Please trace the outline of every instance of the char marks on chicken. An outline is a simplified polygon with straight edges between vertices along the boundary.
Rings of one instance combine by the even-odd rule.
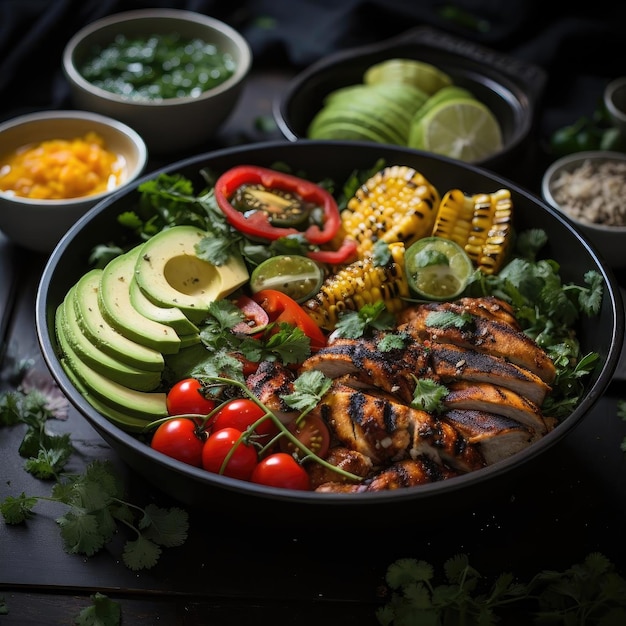
[[[322,399],[315,410],[329,426],[343,446],[358,451],[372,459],[374,466],[380,466],[395,461],[426,456],[439,464],[446,464],[464,473],[484,467],[485,463],[478,449],[471,445],[452,427],[428,412],[416,409],[397,401],[389,394],[366,392],[350,387],[345,378],[333,382],[331,389]]]
[[[379,349],[378,344],[384,335],[379,332],[372,337],[355,339],[343,338],[334,340],[316,354],[308,358],[302,365],[302,371],[317,369],[330,378],[338,378],[350,374],[355,386],[371,387],[383,390],[393,394],[405,402],[410,403],[413,398],[415,386],[415,378],[429,378],[433,376],[427,348],[414,341],[406,341],[404,347],[385,351]]]
[[[554,420],[543,415],[541,408],[555,374],[554,365],[546,353],[521,331],[510,306],[496,298],[464,298],[452,303],[416,304],[398,314],[396,328],[355,339],[332,336],[327,345],[301,364],[300,373],[316,369],[334,381],[311,413],[323,419],[330,429],[332,443],[326,462],[362,479],[359,483],[315,462],[307,464],[313,488],[320,492],[339,493],[389,490],[443,480],[490,465],[522,450],[554,427]],[[272,363],[264,363],[248,382],[250,388],[265,404],[284,418],[293,416],[293,412],[279,396],[293,392],[294,375],[291,370]],[[447,391],[438,409],[431,413],[417,408],[415,395],[418,381],[426,379],[445,386]],[[429,324],[428,317],[434,312],[461,314],[471,322],[467,325]],[[394,334],[393,349],[382,349],[380,342]]]
[[[466,410],[452,409],[442,414],[442,419],[459,431],[471,444],[479,446],[486,463],[490,465],[507,458],[522,450],[538,439],[540,435],[533,429],[515,420],[505,416],[478,410]]]
[[[315,490],[321,493],[353,493],[376,492],[394,490],[402,488],[412,487],[445,480],[459,475],[458,472],[437,463],[428,457],[420,457],[413,459],[407,459],[396,462],[359,484],[354,484],[335,482],[330,482],[319,485]]]
[[[415,308],[409,320],[399,328],[422,342],[428,341],[456,345],[460,347],[500,357],[532,372],[548,384],[553,383],[556,373],[554,363],[542,348],[514,324],[498,319],[490,319],[483,314],[479,306],[472,304],[475,300],[466,298],[461,302],[428,303]],[[437,324],[437,313],[452,313],[465,321],[462,325],[444,324]]]

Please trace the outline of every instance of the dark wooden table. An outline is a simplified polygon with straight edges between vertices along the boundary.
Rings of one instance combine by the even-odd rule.
[[[123,624],[239,625],[265,623],[311,625],[315,624],[376,625],[375,610],[380,601],[378,594],[387,566],[400,557],[424,558],[440,569],[445,559],[462,552],[486,576],[512,571],[523,579],[542,569],[561,569],[582,561],[589,552],[600,551],[626,572],[626,553],[623,536],[626,525],[626,457],[619,447],[626,434],[626,425],[617,415],[617,402],[626,396],[625,369],[622,364],[608,391],[588,417],[556,447],[510,478],[510,482],[451,513],[414,508],[404,519],[391,520],[383,529],[363,518],[349,519],[333,516],[315,526],[302,519],[258,520],[251,509],[245,519],[235,520],[219,510],[190,510],[190,535],[183,547],[165,550],[155,569],[133,573],[121,563],[121,538],[117,539],[91,559],[65,554],[55,518],[63,512],[54,505],[41,503],[33,520],[22,526],[10,527],[0,521],[0,596],[8,604],[9,614],[0,618],[0,624],[69,624],[97,590],[122,604]],[[34,301],[39,277],[47,258],[14,247],[0,237],[0,295],[1,389],[12,387],[19,364],[28,361],[35,385],[52,383],[42,359],[34,329]],[[127,469],[113,451],[72,408],[65,420],[55,420],[50,426],[57,433],[69,432],[76,449],[69,471],[81,471],[91,459],[112,460],[127,482],[131,501],[169,506],[175,503]],[[280,71],[252,75],[241,102],[214,147],[269,138],[256,122],[270,116],[272,100],[290,76]],[[0,499],[22,493],[47,495],[50,489],[25,472],[17,450],[23,431],[18,427],[0,429]]]

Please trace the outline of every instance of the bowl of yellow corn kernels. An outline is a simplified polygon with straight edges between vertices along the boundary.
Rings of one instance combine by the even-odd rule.
[[[155,171],[103,201],[72,229],[50,256],[39,285],[36,307],[37,334],[48,369],[72,405],[135,472],[180,502],[221,512],[254,511],[257,519],[282,512],[310,521],[345,507],[382,522],[427,504],[430,511],[444,510],[513,484],[521,468],[543,456],[588,414],[612,378],[623,341],[624,312],[615,279],[568,221],[531,193],[485,169],[407,149],[370,143],[305,141],[260,143],[200,155]],[[533,310],[540,311],[537,284],[525,279],[512,299],[503,286],[558,267],[560,283],[596,289],[598,306],[585,311],[567,333],[575,333],[581,352],[598,354],[597,366],[584,373],[576,390],[559,388],[555,363],[526,333],[516,307],[529,281]],[[513,418],[494,400],[480,422],[461,398],[467,389],[493,391],[494,377],[509,398],[519,397],[526,409]],[[506,327],[523,349],[517,351],[508,340],[458,345],[459,333],[468,340],[473,333],[459,330],[469,316],[477,326]],[[175,419],[187,425],[186,456],[173,451]],[[418,297],[412,287],[420,275],[430,276],[429,298]],[[529,261],[516,245],[530,243],[537,256]],[[273,272],[258,272],[265,262],[277,259]],[[557,261],[535,271],[533,263],[545,259]],[[311,270],[313,264],[323,272],[321,285]],[[426,402],[426,396],[444,398],[444,404]],[[563,394],[576,393],[571,403],[562,403]]]
[[[135,180],[143,172],[147,159],[147,149],[143,140],[135,131],[114,119],[88,112],[76,111],[43,111],[12,118],[0,126],[0,229],[10,239],[18,245],[37,252],[50,253],[68,229],[93,206],[110,194]]]

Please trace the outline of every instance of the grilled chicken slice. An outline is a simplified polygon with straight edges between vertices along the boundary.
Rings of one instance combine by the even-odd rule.
[[[408,458],[427,456],[440,464],[446,464],[462,472],[471,471],[484,466],[484,461],[476,448],[469,445],[459,433],[447,423],[439,420],[431,414],[402,404],[386,394],[367,393],[349,386],[342,381],[335,381],[315,410],[328,425],[336,438],[346,447],[368,456],[376,466]]]
[[[468,307],[456,302],[445,302],[423,304],[416,308],[409,322],[399,328],[422,342],[429,340],[475,350],[505,359],[529,370],[550,385],[556,376],[556,370],[553,362],[544,350],[522,331],[508,323],[472,313],[470,321],[461,327],[450,325],[436,325],[433,319],[433,313],[446,312],[460,315],[468,312]]]
[[[395,490],[400,488],[411,487],[440,481],[459,475],[454,470],[438,464],[428,457],[418,457],[414,459],[407,459],[400,461],[381,471],[368,480],[361,484],[348,484],[337,482],[330,482],[322,484],[314,490],[321,493],[354,493]]]
[[[545,434],[548,428],[539,407],[528,399],[511,390],[501,386],[488,383],[458,381],[448,385],[449,393],[443,400],[443,404],[449,409],[465,409],[489,412],[512,419],[530,428],[540,434]]]
[[[433,369],[443,384],[456,381],[483,382],[495,384],[512,390],[528,399],[540,407],[551,387],[535,374],[528,370],[509,362],[503,358],[463,348],[450,344],[440,344],[433,342],[430,347],[429,353]]]
[[[246,385],[255,396],[262,402],[285,424],[291,421],[300,413],[287,405],[281,396],[294,392],[293,384],[295,377],[293,372],[278,362],[262,361],[255,373],[250,375],[246,380]]]
[[[364,478],[368,476],[372,470],[372,462],[370,458],[356,451],[340,446],[335,446],[330,449],[325,459],[330,464],[357,476]],[[352,484],[351,480],[332,470],[318,463],[309,463],[305,466],[310,477],[313,490],[322,484],[330,482]]]
[[[446,421],[462,434],[471,444],[478,445],[486,462],[490,465],[506,458],[522,450],[541,436],[536,431],[507,417],[483,411],[453,409],[442,414],[442,419]]]
[[[345,375],[350,375],[356,384],[360,383],[364,386],[378,388],[388,392],[408,403],[412,401],[415,385],[415,378],[431,378],[433,373],[430,367],[427,351],[418,342],[408,341],[405,347],[381,352],[377,346],[383,334],[378,334],[372,338],[350,339],[344,338],[338,339],[309,358],[302,364],[301,371],[316,369],[331,378],[338,378]]]
[[[473,298],[468,297],[457,300],[452,304],[458,307],[459,312],[464,312],[476,316],[480,316],[488,320],[509,324],[513,328],[517,330],[521,330],[511,305],[500,299],[492,296]],[[409,322],[417,312],[421,305],[417,305],[405,309],[397,315],[398,325]]]

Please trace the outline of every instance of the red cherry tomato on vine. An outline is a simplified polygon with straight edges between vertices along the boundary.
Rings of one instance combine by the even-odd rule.
[[[280,488],[300,490],[311,490],[311,485],[309,476],[305,469],[289,454],[278,452],[267,457],[261,460],[252,472],[251,481],[258,484]]]
[[[231,427],[243,432],[258,420],[265,415],[265,411],[252,400],[245,398],[241,398],[228,401],[219,409],[212,419],[210,424],[211,432],[214,433],[224,428]],[[258,442],[264,444],[273,436],[278,433],[278,428],[271,419],[268,417],[255,428],[256,435],[265,436]]]
[[[172,458],[197,467],[202,467],[202,454],[206,433],[192,418],[173,418],[161,424],[154,433],[151,442],[152,448]]]
[[[257,452],[255,447],[239,440],[241,436],[241,431],[234,428],[224,428],[211,434],[206,441],[202,450],[202,466],[205,470],[242,480],[249,480],[258,460]],[[223,471],[222,467],[227,455],[235,448]]]
[[[320,457],[325,458],[328,452],[330,444],[330,433],[328,428],[324,421],[319,417],[308,413],[303,419],[297,422],[294,420],[287,425],[288,430],[302,443],[312,452]],[[296,454],[300,459],[305,454],[284,436],[280,440],[280,447],[282,451],[291,454]]]
[[[216,405],[215,401],[204,396],[202,384],[197,380],[193,378],[186,378],[175,384],[167,394],[166,403],[167,408],[170,415],[200,414],[205,415],[209,413]]]

